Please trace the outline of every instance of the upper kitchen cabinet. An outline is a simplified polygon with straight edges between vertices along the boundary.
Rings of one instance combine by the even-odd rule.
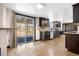
[[[79,3],[75,4],[73,6],[73,22],[75,23],[79,23]]]
[[[48,27],[49,27],[49,19],[41,17],[39,19],[39,26],[43,28]]]
[[[53,21],[53,29],[57,31],[58,30],[60,30],[61,26],[61,22],[57,21]]]

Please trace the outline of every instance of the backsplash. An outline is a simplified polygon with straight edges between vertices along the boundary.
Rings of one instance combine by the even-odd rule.
[[[77,30],[79,33],[79,26],[77,26]]]

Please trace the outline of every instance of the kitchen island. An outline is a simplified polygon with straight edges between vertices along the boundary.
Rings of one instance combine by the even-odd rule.
[[[79,32],[66,32],[65,35],[65,48],[69,49],[67,50],[78,54],[79,54]]]

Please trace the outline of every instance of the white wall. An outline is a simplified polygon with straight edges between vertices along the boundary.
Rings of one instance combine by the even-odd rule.
[[[0,28],[10,28],[12,23],[11,24],[12,21],[12,17],[11,19],[12,15],[13,12],[12,11],[2,6],[0,6]],[[4,30],[0,30],[0,42],[1,54],[2,56],[6,56],[7,54],[7,47],[9,39],[11,36],[10,37],[11,33],[10,35],[11,31],[9,30],[10,31]]]
[[[39,40],[40,39],[40,35],[39,26],[39,18],[37,16],[36,21],[36,40]]]
[[[77,26],[77,29],[79,33],[79,26]]]
[[[7,50],[6,49],[7,43],[7,39],[5,38],[7,38],[5,34],[6,34],[6,31],[4,30],[5,31],[1,30],[0,31],[0,45],[1,51],[1,55],[7,55]],[[7,17],[5,16],[6,14],[5,10],[6,10],[4,7],[0,6],[0,28],[5,27],[5,25],[4,24],[6,21],[4,23],[2,22],[6,19],[3,19]]]
[[[50,34],[50,39],[53,39],[53,31],[51,31]]]

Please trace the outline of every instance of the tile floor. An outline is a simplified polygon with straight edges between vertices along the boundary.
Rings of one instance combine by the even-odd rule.
[[[8,56],[77,56],[79,55],[68,51],[67,50],[65,47],[65,38],[64,40],[65,36],[63,35],[61,36],[51,40],[45,41],[37,41],[25,44],[19,45],[15,48],[9,48],[7,49],[8,53]]]

